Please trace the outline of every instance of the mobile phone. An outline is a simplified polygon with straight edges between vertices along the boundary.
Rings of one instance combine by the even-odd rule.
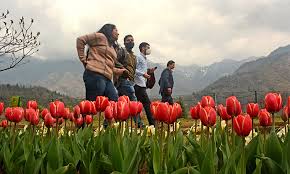
[[[157,68],[157,66],[153,68],[156,70]]]

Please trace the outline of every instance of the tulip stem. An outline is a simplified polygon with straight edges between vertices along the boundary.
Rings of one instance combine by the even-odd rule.
[[[174,133],[173,131],[174,135],[174,140],[176,140],[177,132],[178,131],[177,128],[177,122],[174,122],[174,128],[173,126],[174,130],[173,128]]]
[[[210,136],[210,129],[208,125],[207,127],[207,136],[208,140]]]
[[[170,124],[168,122],[167,126],[168,124],[167,132],[168,130],[167,139],[169,139],[170,131]]]
[[[66,134],[68,134],[68,132],[66,128],[67,126],[66,125],[67,123],[65,118],[65,124],[64,129],[65,127],[64,132],[65,130]]]
[[[200,137],[201,147],[203,147],[203,126],[201,122],[201,128]]]
[[[195,119],[195,141],[197,137],[197,119]]]
[[[133,131],[132,133],[133,130],[132,128],[133,126],[133,120],[131,116],[131,138],[132,136]]]
[[[13,130],[14,128],[13,133],[13,147],[12,145],[13,149],[12,147],[13,150],[15,146],[16,132],[16,127],[17,123],[15,121],[14,126]]]
[[[160,136],[159,135],[159,122],[156,120],[154,124],[155,124],[156,135]]]
[[[56,123],[56,137],[58,137],[58,118],[57,116]]]
[[[32,128],[33,132],[33,134],[32,132],[33,136],[32,141],[34,141],[35,133],[35,126],[34,124]]]
[[[126,126],[126,129],[125,130],[129,132],[129,120],[128,118],[125,122]]]
[[[242,147],[242,159],[241,157],[242,161],[242,172],[240,173],[245,174],[246,173],[245,168],[246,170],[245,156],[245,142],[246,142],[244,137],[242,137],[243,144]]]
[[[231,130],[232,136],[232,145],[234,149],[235,144],[234,133],[233,122],[234,124],[233,118],[235,117],[232,116]]]
[[[252,140],[254,137],[254,118],[252,118]]]
[[[98,130],[99,136],[100,134],[101,128],[100,130],[101,126],[101,112],[99,112],[99,116],[98,123],[99,123],[98,126]]]
[[[272,119],[273,121],[272,128],[275,133],[275,122],[274,113],[272,113]]]
[[[287,123],[285,121],[285,136],[286,138],[287,128]]]
[[[266,138],[266,128],[263,128],[263,137],[264,139],[263,148],[265,154],[265,150]]]
[[[43,121],[42,130],[42,138],[44,135],[44,125],[45,125]]]

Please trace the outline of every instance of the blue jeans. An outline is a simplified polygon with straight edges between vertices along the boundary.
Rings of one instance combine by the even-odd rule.
[[[129,80],[125,79],[121,78],[123,79],[119,79],[120,81],[120,83],[117,89],[118,89],[119,96],[125,95],[128,96],[131,101],[137,101],[137,98],[135,94],[134,84],[135,83]],[[140,115],[136,115],[138,116],[133,117],[134,121],[138,124],[138,128],[139,127],[144,125],[140,117]]]
[[[83,80],[85,84],[86,94],[86,100],[95,101],[97,96],[104,96],[108,97],[109,100],[113,101],[117,101],[118,99],[117,91],[113,84],[113,82],[109,79],[102,75],[91,71],[89,70],[85,70],[83,76]],[[106,119],[105,119],[103,124],[105,128],[106,126],[107,128],[108,123]]]
[[[118,97],[117,92],[111,80],[100,74],[93,72],[89,70],[85,70],[83,76],[83,80],[85,84],[86,94],[86,100],[95,101],[97,96],[105,96],[109,98],[109,100],[116,101],[118,100]]]

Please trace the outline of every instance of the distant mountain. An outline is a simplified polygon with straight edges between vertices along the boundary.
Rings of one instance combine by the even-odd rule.
[[[83,67],[77,58],[71,59],[50,60],[40,60],[35,58],[31,58],[29,63],[8,71],[0,72],[0,83],[19,84],[38,86],[41,86],[60,93],[66,95],[83,98],[85,93],[83,80],[82,79],[82,75],[84,70]],[[208,66],[190,65],[186,66],[178,65],[178,60],[174,74],[175,85],[174,90],[174,95],[187,95],[193,92],[201,89],[213,82],[222,76],[232,74],[240,65],[249,60],[236,61],[227,59]],[[149,67],[153,67],[157,66],[158,68],[155,75],[156,79],[156,85],[152,90],[148,90],[150,96],[159,96],[158,92],[159,90],[158,80],[162,71],[165,67],[166,63],[162,64],[158,63],[149,62]]]
[[[192,85],[195,92],[204,88],[213,82],[221,77],[225,76],[230,75],[236,70],[243,64],[251,60],[256,59],[255,57],[252,57],[247,59],[239,61],[228,59],[223,60],[220,62],[214,63],[208,66],[202,67],[199,68],[196,73],[195,72],[191,78],[192,80],[193,78]]]
[[[207,94],[215,93],[219,95],[229,95],[239,93],[243,93],[243,96],[249,96],[253,97],[253,91],[257,91],[263,93],[270,91],[278,91],[286,93],[290,90],[290,45],[287,46],[278,48],[272,52],[266,57],[261,58],[253,61],[247,62],[242,65],[231,75],[226,76],[219,79],[213,83],[208,86],[200,92],[200,95]]]

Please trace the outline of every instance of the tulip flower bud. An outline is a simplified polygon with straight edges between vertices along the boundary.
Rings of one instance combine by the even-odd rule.
[[[237,134],[238,135],[244,137],[248,136],[252,129],[252,121],[251,117],[247,114],[245,115],[238,115],[238,116],[234,118],[233,122],[233,126],[235,131]]]

